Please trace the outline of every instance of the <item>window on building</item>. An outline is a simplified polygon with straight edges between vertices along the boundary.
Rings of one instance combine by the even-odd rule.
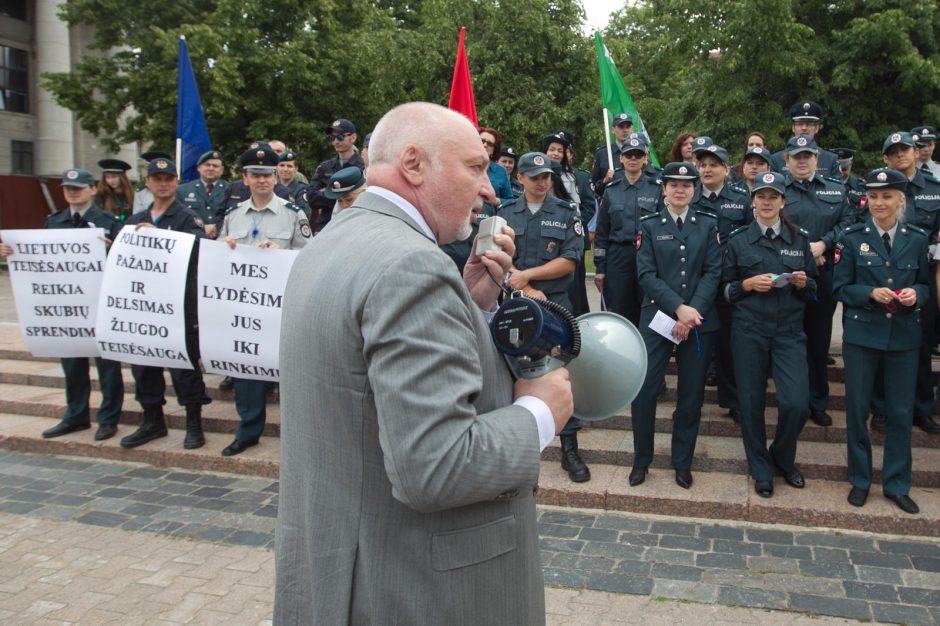
[[[25,21],[27,18],[27,0],[0,0],[0,16],[12,18]]]
[[[0,111],[9,111],[23,113],[28,113],[28,55],[26,51],[10,47],[0,46]]]
[[[12,140],[12,173],[30,175],[34,174],[33,162],[33,143],[31,142]]]

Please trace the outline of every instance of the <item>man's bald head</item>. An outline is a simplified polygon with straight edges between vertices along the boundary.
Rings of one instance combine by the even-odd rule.
[[[463,115],[431,103],[415,102],[401,105],[385,114],[374,129],[370,144],[370,161],[367,174],[370,184],[388,189],[398,194],[415,206],[425,219],[440,244],[468,237],[471,210],[481,210],[483,200],[494,201],[495,195],[486,174],[489,159],[473,125]]]

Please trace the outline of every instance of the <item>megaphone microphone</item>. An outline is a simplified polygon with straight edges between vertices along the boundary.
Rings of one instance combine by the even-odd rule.
[[[593,312],[576,318],[562,306],[545,300],[531,298],[517,293],[504,301],[492,319],[490,326],[495,345],[504,356],[517,378],[534,378],[542,376],[560,367],[568,367],[574,399],[574,416],[586,420],[601,420],[614,416],[635,398],[644,380],[647,366],[647,353],[641,335],[629,321],[616,314],[608,312]]]

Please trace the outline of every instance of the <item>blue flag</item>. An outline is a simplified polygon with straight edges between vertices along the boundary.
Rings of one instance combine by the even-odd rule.
[[[212,149],[192,66],[184,37],[180,35],[179,44],[178,76],[177,141],[177,157],[181,180],[186,182],[199,178],[195,163],[201,155]]]

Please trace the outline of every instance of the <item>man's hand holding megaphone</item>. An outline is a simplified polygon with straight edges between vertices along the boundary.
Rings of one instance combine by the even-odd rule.
[[[533,396],[543,401],[548,407],[551,412],[555,422],[555,434],[559,433],[567,423],[574,411],[574,404],[571,384],[569,380],[569,371],[565,368],[559,368],[541,377],[529,379],[521,378],[516,381],[514,389],[514,400],[522,396]]]

